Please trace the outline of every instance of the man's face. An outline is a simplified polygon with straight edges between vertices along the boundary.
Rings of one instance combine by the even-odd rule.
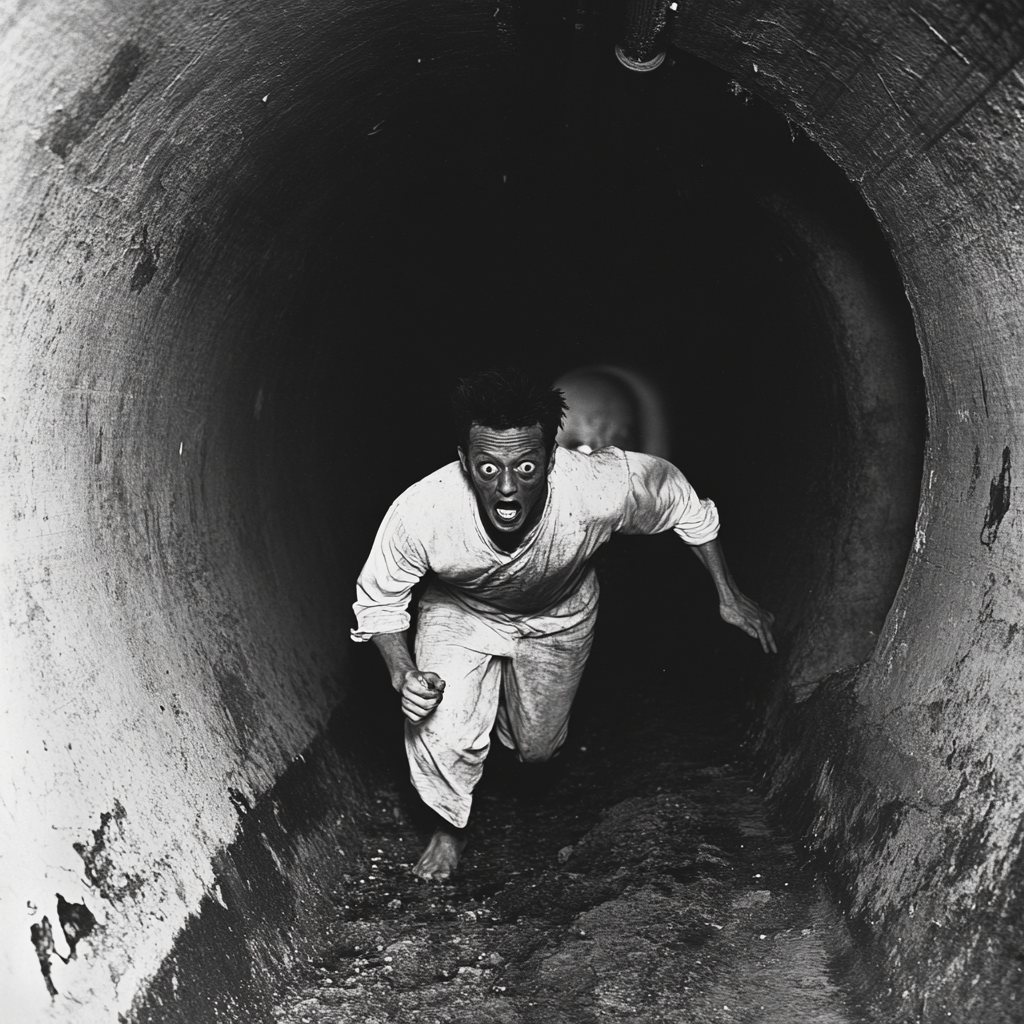
[[[501,534],[511,535],[534,523],[542,510],[547,487],[547,458],[540,426],[497,430],[475,424],[469,434],[468,451],[459,450],[460,461],[474,488],[486,522]]]

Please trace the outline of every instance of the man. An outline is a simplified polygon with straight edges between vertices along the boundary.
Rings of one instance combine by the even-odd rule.
[[[565,741],[572,702],[590,650],[598,602],[598,584],[589,560],[614,532],[651,534],[673,529],[695,551],[715,582],[722,618],[760,640],[765,651],[775,651],[771,615],[741,593],[731,577],[717,540],[718,514],[712,501],[699,499],[680,471],[663,459],[610,447],[588,454],[554,445],[566,407],[561,392],[519,368],[481,372],[460,382],[452,399],[459,439],[458,459],[406,490],[388,510],[357,584],[355,640],[373,640],[385,660],[406,717],[406,747],[412,782],[437,817],[437,828],[413,871],[426,881],[448,878],[464,849],[473,789],[481,776],[492,732],[524,762],[544,761],[556,754]],[[419,602],[414,659],[408,643],[410,589],[429,572],[432,579]]]

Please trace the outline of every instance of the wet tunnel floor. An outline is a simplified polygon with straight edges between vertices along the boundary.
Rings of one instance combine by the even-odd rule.
[[[522,766],[495,745],[476,795],[469,845],[451,884],[422,884],[409,871],[430,833],[400,772],[380,790],[363,826],[377,852],[355,865],[336,895],[334,919],[324,922],[325,955],[297,970],[275,1012],[282,1024],[499,1024],[586,1024],[623,1018],[647,1022],[866,1022],[833,976],[831,951],[839,947],[840,930],[813,873],[789,838],[770,823],[756,775],[737,758],[736,734],[705,709],[697,716],[692,691],[671,684],[670,670],[640,657],[649,685],[631,685],[613,656],[591,664],[591,685],[598,694],[558,760],[544,767]],[[717,689],[705,676],[705,692]]]
[[[378,848],[367,868],[350,876],[328,923],[329,953],[300,972],[277,1012],[283,1022],[443,1022],[447,1024],[602,1021],[624,1017],[645,1021],[784,1021],[849,1022],[861,1020],[829,975],[830,920],[815,881],[786,837],[770,826],[757,787],[742,767],[724,760],[712,738],[662,735],[662,749],[653,748],[644,730],[632,730],[626,741],[606,735],[572,751],[558,780],[516,785],[519,766],[503,759],[478,797],[472,842],[453,884],[427,886],[408,873],[425,837],[409,819],[399,788],[379,795],[374,815]]]

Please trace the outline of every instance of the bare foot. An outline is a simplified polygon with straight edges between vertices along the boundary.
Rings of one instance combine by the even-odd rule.
[[[466,845],[466,828],[459,829],[445,822],[436,829],[427,847],[412,870],[414,874],[426,881],[441,881],[447,879],[455,868]]]

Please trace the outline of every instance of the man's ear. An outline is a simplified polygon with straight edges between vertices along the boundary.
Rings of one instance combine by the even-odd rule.
[[[463,471],[468,474],[468,469],[466,456],[462,448],[458,446],[457,451],[459,460]]]

